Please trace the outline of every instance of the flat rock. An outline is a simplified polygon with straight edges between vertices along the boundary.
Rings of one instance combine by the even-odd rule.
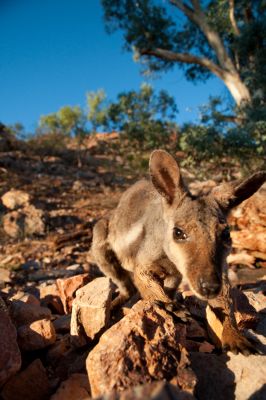
[[[56,283],[57,285],[58,291],[61,301],[63,305],[64,311],[66,314],[70,312],[71,312],[73,300],[74,300],[75,296],[77,290],[85,285],[89,280],[89,276],[87,273],[83,274],[72,276],[68,278],[62,279],[57,279]]]
[[[3,300],[0,298],[0,387],[13,375],[18,372],[21,366],[21,356],[19,348],[17,342],[17,334],[16,329],[11,320],[4,306],[1,307]]]
[[[30,196],[29,193],[19,190],[11,189],[11,190],[5,193],[2,197],[2,202],[6,208],[13,210],[19,207],[25,206],[25,205],[29,204],[30,200]]]
[[[230,358],[227,363],[227,367],[232,371],[234,375],[235,391],[235,396],[236,400],[256,399],[257,400],[261,399],[262,400],[266,398],[266,357],[258,355],[251,355],[248,357],[246,357],[241,354],[236,355],[229,353]]]
[[[266,391],[265,381],[266,369],[265,356],[255,355],[251,355],[247,357],[241,354],[235,355],[231,353],[221,355],[197,353],[191,353],[190,357],[191,361],[191,366],[197,377],[197,383],[195,391],[196,398],[200,400],[217,400],[232,399],[241,400],[252,399],[261,400],[265,399]]]
[[[34,304],[29,304],[19,300],[11,301],[9,308],[11,318],[17,327],[29,324],[35,321],[43,319],[51,319],[51,312],[48,308],[39,306]]]
[[[50,400],[83,400],[88,399],[90,394],[90,390],[88,378],[86,374],[72,374],[66,381],[62,382],[60,386]]]
[[[73,343],[77,346],[81,346],[87,343],[87,339],[92,340],[108,325],[110,317],[110,310],[113,290],[113,286],[110,279],[105,277],[101,277],[95,279],[77,291],[75,300],[73,302],[71,320],[71,326],[70,331]]]
[[[28,325],[24,325],[19,327],[17,333],[18,331],[18,342],[21,349],[25,351],[30,351],[42,349],[52,344],[56,341],[56,333],[53,324],[50,320],[44,319],[42,320],[35,321]]]
[[[185,343],[186,329],[185,325],[176,323],[170,314],[162,308],[146,301],[139,301],[124,318],[107,330],[101,337],[98,343],[89,354],[86,363],[87,370],[91,387],[92,396],[96,397],[107,393],[113,390],[120,391],[129,387],[157,380],[170,380],[176,376],[176,383],[182,387],[182,382],[193,390],[195,383],[194,376],[189,368],[185,350],[183,346]]]
[[[20,399],[31,400],[48,400],[50,388],[48,379],[46,374],[46,370],[39,359],[36,359],[25,369],[10,379],[5,385],[2,390],[1,395],[3,400],[16,400]]]

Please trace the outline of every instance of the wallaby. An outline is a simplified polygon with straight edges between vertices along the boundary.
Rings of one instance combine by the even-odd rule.
[[[231,248],[230,233],[226,218],[229,211],[256,192],[266,179],[266,171],[257,172],[247,179],[233,184],[225,183],[215,188],[207,195],[197,197],[192,195],[184,184],[178,164],[170,154],[163,150],[154,150],[150,157],[149,167],[151,180],[140,180],[123,193],[119,203],[108,219],[100,219],[93,230],[92,254],[103,273],[112,279],[119,289],[121,302],[128,299],[136,287],[143,299],[162,302],[171,305],[181,279],[187,283],[195,295],[222,309],[224,329],[223,346],[236,352],[241,351],[245,352],[250,348],[250,344],[237,330],[230,304],[230,297],[226,272],[226,258]]]

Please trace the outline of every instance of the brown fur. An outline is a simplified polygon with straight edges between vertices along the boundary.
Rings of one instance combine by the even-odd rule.
[[[226,216],[231,207],[236,205],[254,193],[266,179],[266,172],[259,172],[246,180],[232,185],[228,184],[215,188],[208,196],[193,197],[184,185],[178,165],[168,153],[162,150],[156,150],[150,156],[150,169],[151,181],[141,180],[131,187],[123,194],[119,203],[108,220],[99,220],[94,229],[92,251],[95,260],[103,272],[112,279],[119,289],[120,295],[119,301],[126,300],[136,288],[144,299],[172,304],[174,295],[181,279],[186,282],[197,296],[219,306],[223,310],[224,334],[224,345],[231,349],[244,351],[248,346],[248,342],[237,330],[230,306],[230,299],[226,274],[226,258],[230,250],[231,241],[226,232],[227,227]],[[180,229],[184,235],[180,240]]]

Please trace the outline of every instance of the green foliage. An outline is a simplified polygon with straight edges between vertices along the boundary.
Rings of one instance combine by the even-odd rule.
[[[259,95],[265,103],[266,86],[266,5],[264,0],[258,1],[242,0],[234,2],[233,14],[235,23],[230,19],[229,0],[190,1],[168,0],[163,1],[155,0],[102,0],[107,30],[111,32],[118,29],[123,31],[125,47],[129,52],[133,49],[139,61],[140,55],[146,72],[159,72],[166,71],[177,65],[184,70],[187,79],[194,81],[205,80],[218,73],[210,67],[210,63],[223,70],[218,76],[225,82],[225,73],[232,72],[249,90],[252,98]],[[208,64],[201,62],[195,62],[195,58],[202,60],[208,60]],[[188,60],[187,55],[194,55],[194,61]],[[175,58],[176,55],[183,55],[183,59]],[[201,11],[197,10],[197,3],[201,5]],[[209,36],[205,33],[213,30]]]
[[[108,106],[106,100],[106,94],[104,90],[101,89],[95,92],[91,92],[87,93],[87,105],[88,109],[87,118],[90,122],[92,126],[92,132],[96,132],[99,127],[106,126],[108,125]]]
[[[108,112],[109,124],[113,130],[117,130],[123,133],[132,140],[136,140],[142,144],[146,143],[147,147],[153,147],[159,144],[162,144],[168,141],[170,133],[175,129],[175,125],[173,121],[177,112],[177,108],[173,97],[163,90],[156,94],[151,86],[144,83],[139,91],[132,91],[120,93],[117,97],[117,101],[110,104],[108,108]]]
[[[58,112],[53,113],[43,116],[41,116],[39,124],[40,131],[47,134],[48,133],[60,134],[64,136],[74,136],[78,137],[84,135],[86,132],[85,126],[86,120],[82,109],[78,106],[70,107],[72,106],[65,106],[60,108]]]

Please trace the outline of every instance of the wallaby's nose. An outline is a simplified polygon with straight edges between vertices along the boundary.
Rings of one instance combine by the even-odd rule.
[[[217,280],[219,279],[211,280],[211,281],[201,277],[199,280],[199,286],[198,284],[201,293],[204,297],[211,298],[216,296],[219,294],[221,287],[221,283]]]

